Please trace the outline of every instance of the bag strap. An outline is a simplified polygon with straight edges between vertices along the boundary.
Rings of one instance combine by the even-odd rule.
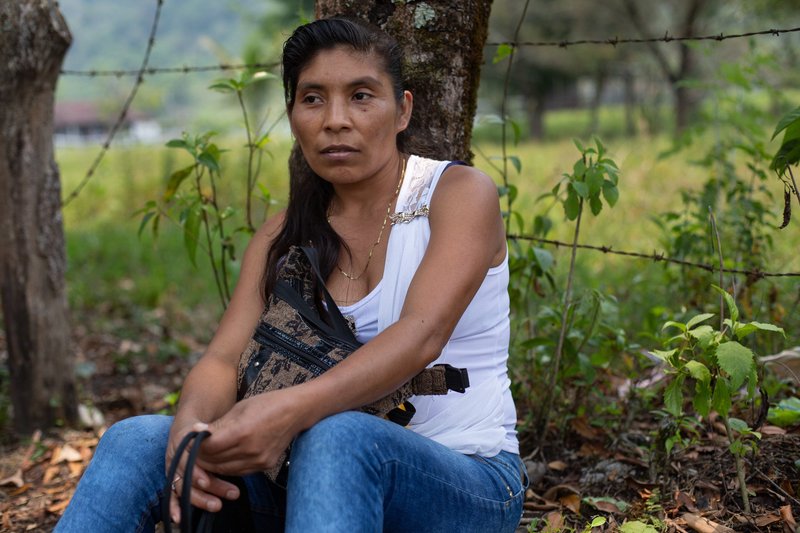
[[[324,279],[321,273],[316,248],[303,246],[299,249],[301,249],[308,259],[316,276],[318,286],[320,287],[325,298],[327,309],[332,319],[333,325],[337,332],[346,337],[352,337],[355,341],[355,337],[352,332],[335,301],[327,290]]]
[[[172,533],[170,513],[170,503],[172,495],[172,481],[175,477],[182,457],[190,443],[193,443],[186,461],[183,479],[182,490],[180,501],[181,509],[181,516],[180,529],[181,533],[191,533],[193,507],[190,501],[191,486],[194,465],[202,442],[206,437],[210,436],[210,432],[206,431],[199,432],[193,431],[185,435],[176,449],[168,470],[165,489],[165,496],[162,501],[162,520],[165,533]],[[201,526],[198,531],[202,531],[211,525],[209,521],[201,520]]]

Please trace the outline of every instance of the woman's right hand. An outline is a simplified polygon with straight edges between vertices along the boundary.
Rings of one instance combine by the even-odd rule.
[[[212,512],[220,511],[222,504],[222,499],[235,500],[240,496],[238,487],[195,465],[192,471],[192,487],[190,495],[190,501],[193,506]],[[170,517],[174,523],[179,524],[181,519],[180,512],[180,499],[183,489],[184,476],[187,452],[181,459],[174,478],[170,482],[172,489],[172,494],[170,500]],[[203,431],[208,430],[207,424],[195,420],[195,422],[172,428],[167,448],[166,463],[168,469],[172,461],[177,447],[186,434],[192,431]]]

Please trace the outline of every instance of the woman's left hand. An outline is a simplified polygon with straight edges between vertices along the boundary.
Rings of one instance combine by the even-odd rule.
[[[302,386],[296,386],[291,388],[266,392],[238,402],[223,416],[209,425],[208,430],[212,433],[202,445],[197,464],[208,471],[229,475],[238,475],[267,470],[274,467],[293,439],[304,427],[302,413]]]

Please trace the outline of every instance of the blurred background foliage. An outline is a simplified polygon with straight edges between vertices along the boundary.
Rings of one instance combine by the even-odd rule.
[[[550,191],[565,173],[572,173],[576,154],[572,138],[600,137],[620,170],[619,204],[597,220],[587,212],[580,240],[584,243],[649,253],[657,251],[681,260],[714,263],[718,257],[707,216],[710,208],[717,218],[726,267],[780,272],[799,272],[797,220],[780,231],[783,185],[767,167],[780,139],[769,141],[776,122],[800,102],[800,33],[689,43],[518,47],[508,78],[508,59],[495,62],[497,43],[511,40],[524,4],[513,0],[494,0],[473,141],[476,165],[496,179],[504,195],[513,194],[513,233],[567,241],[574,229]],[[69,268],[66,285],[78,332],[101,331],[134,341],[157,324],[163,343],[161,357],[187,358],[192,350],[174,339],[189,335],[201,344],[209,340],[221,310],[210,265],[186,257],[185,219],[164,217],[155,236],[150,223],[143,231],[141,209],[160,195],[175,172],[193,163],[187,153],[164,145],[184,133],[217,132],[220,201],[231,206],[232,227],[243,224],[249,154],[237,98],[207,89],[220,77],[238,77],[232,72],[147,75],[131,113],[154,126],[144,138],[127,131],[119,136],[83,193],[64,210]],[[568,327],[552,419],[562,433],[570,420],[582,417],[622,431],[636,415],[661,407],[656,389],[637,385],[655,363],[648,351],[662,347],[664,321],[687,319],[700,312],[718,312],[718,297],[710,288],[720,277],[704,270],[584,250],[577,253],[573,295],[563,300],[570,251],[527,240],[510,240],[513,334],[511,364],[523,438],[530,438],[566,304]],[[617,0],[606,2],[540,0],[532,3],[519,32],[521,42],[673,36],[726,34],[800,26],[794,0],[683,0],[672,2]],[[164,67],[277,62],[283,40],[297,23],[313,17],[313,2],[234,0],[211,2],[186,0],[165,3],[150,67]],[[106,2],[61,0],[60,4],[75,37],[65,70],[137,69],[144,49],[156,2]],[[283,115],[280,81],[267,77],[242,91],[251,125],[259,132],[276,123],[263,142],[257,222],[284,203],[287,191],[286,161],[291,142]],[[796,277],[725,276],[722,283],[738,300],[744,318],[777,324],[788,334],[747,340],[756,355],[774,354],[797,345],[799,286]],[[113,121],[135,78],[69,76],[60,78],[58,105],[90,101],[108,121]],[[68,134],[56,139],[65,197],[81,181],[103,138]],[[789,376],[766,374],[763,382],[776,400],[796,394],[798,385]],[[234,280],[247,233],[233,234],[228,269]],[[505,177],[499,164],[504,151],[516,159]],[[512,132],[505,147],[500,143],[502,127]],[[122,372],[133,353],[116,358]],[[688,107],[680,121],[677,100]]]

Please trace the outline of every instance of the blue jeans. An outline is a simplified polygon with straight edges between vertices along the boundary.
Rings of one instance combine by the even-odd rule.
[[[520,520],[527,479],[519,456],[506,451],[490,458],[463,455],[390,422],[358,412],[346,412],[325,419],[298,436],[293,445],[286,494],[259,473],[245,476],[252,512],[259,531],[318,532],[473,532],[487,533],[513,532]],[[106,432],[69,505],[55,529],[56,533],[152,531],[161,519],[160,504],[165,484],[164,458],[171,418],[163,416],[141,416],[120,421]]]

